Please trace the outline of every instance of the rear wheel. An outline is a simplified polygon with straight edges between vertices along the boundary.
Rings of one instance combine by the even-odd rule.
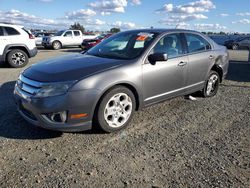
[[[219,74],[215,71],[211,71],[209,75],[204,88],[202,92],[204,97],[211,97],[216,95],[219,88],[220,79]]]
[[[15,50],[11,50],[8,54],[7,57],[7,61],[10,66],[14,68],[19,68],[23,67],[27,65],[29,60],[28,57],[28,55],[23,51],[19,49],[13,49]]]
[[[52,46],[54,50],[58,50],[61,49],[62,45],[59,41],[54,41],[52,44]]]
[[[131,120],[135,110],[135,104],[136,104],[134,95],[133,94],[128,88],[122,86],[118,86],[107,92],[102,98],[98,107],[97,108],[96,113],[94,119],[95,123],[104,131],[109,133],[121,130],[127,126]]]

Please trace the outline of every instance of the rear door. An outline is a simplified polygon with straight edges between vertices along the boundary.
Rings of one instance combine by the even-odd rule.
[[[82,41],[82,37],[80,31],[73,31],[74,37],[74,45],[79,45],[77,46],[81,45]]]
[[[212,49],[212,45],[204,38],[201,35],[192,33],[186,33],[185,36],[187,46],[188,56],[188,70],[187,83],[187,87],[190,89],[200,88],[203,85],[208,73],[215,61],[216,55],[216,54]]]

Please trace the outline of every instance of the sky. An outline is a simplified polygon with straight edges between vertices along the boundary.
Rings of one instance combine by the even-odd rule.
[[[156,28],[179,28],[192,29],[200,31],[210,31],[217,32],[221,31],[228,32],[233,32],[250,33],[250,0],[162,0],[70,0],[0,0],[0,22],[9,22],[25,26],[29,28],[38,29],[66,29],[75,22],[79,22],[88,30],[99,30],[106,31],[113,27],[118,27],[122,30],[153,27]]]

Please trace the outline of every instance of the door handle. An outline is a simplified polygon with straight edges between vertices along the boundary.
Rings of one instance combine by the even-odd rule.
[[[215,56],[211,55],[210,54],[209,59],[214,59],[214,57]]]
[[[178,66],[184,66],[188,63],[187,62],[183,62],[183,61],[179,63]]]

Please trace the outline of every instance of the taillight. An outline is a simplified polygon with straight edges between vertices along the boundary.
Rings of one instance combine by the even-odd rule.
[[[29,39],[35,39],[34,35],[30,34],[29,35]]]

